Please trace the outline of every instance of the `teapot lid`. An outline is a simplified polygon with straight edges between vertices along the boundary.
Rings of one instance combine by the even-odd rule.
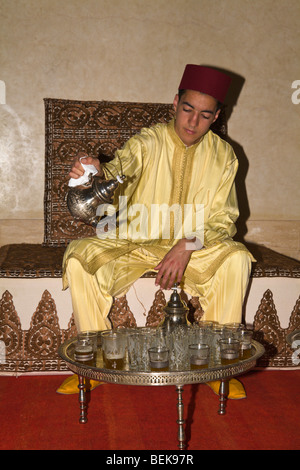
[[[164,309],[167,313],[185,312],[188,309],[184,302],[181,299],[180,295],[177,290],[177,288],[178,284],[175,284],[172,288],[173,292],[171,296],[169,301]]]
[[[119,184],[119,180],[118,179],[104,180],[99,177],[94,177],[93,184],[93,186],[98,197],[104,202],[111,203],[113,199],[114,193]],[[125,177],[123,177],[124,181]]]

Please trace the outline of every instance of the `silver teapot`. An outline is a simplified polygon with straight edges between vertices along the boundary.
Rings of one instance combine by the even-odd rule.
[[[88,185],[82,185],[69,188],[67,196],[67,205],[72,217],[96,228],[102,216],[97,215],[97,208],[102,204],[110,204],[113,202],[113,198],[115,191],[119,185],[120,178],[123,182],[126,176],[122,176],[117,179],[106,180],[98,176],[90,176],[89,183]]]
[[[178,283],[172,287],[173,292],[168,303],[167,304],[164,309],[165,314],[164,319],[162,325],[164,327],[168,330],[172,330],[176,327],[180,325],[187,325],[187,315],[189,310],[187,306],[183,300],[182,302],[180,295],[177,290]]]

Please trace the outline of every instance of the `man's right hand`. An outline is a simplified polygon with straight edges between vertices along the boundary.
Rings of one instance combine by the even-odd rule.
[[[94,165],[98,171],[97,176],[98,176],[102,177],[104,173],[99,160],[98,158],[89,157],[84,153],[79,153],[75,159],[74,160],[73,165],[70,172],[69,173],[70,178],[74,178],[76,179],[80,177],[84,174],[84,169],[80,163]]]

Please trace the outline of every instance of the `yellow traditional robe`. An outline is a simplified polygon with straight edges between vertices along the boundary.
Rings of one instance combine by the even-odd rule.
[[[183,288],[192,295],[199,295],[202,307],[207,310],[212,301],[214,306],[208,317],[217,321],[224,320],[224,312],[227,298],[235,297],[233,305],[226,307],[232,310],[226,317],[226,321],[240,321],[241,308],[250,273],[251,255],[243,245],[231,239],[236,232],[235,223],[239,213],[234,182],[238,162],[231,146],[211,131],[207,132],[199,142],[187,148],[175,132],[173,120],[167,124],[160,124],[148,129],[142,129],[141,133],[130,139],[121,150],[117,151],[114,160],[103,166],[107,179],[124,173],[126,180],[115,194],[114,202],[120,210],[119,219],[122,223],[115,231],[112,223],[112,230],[106,233],[101,228],[99,236],[71,242],[65,253],[63,267],[63,288],[71,287],[75,319],[80,328],[108,327],[107,316],[114,296],[122,295],[143,273],[152,270],[177,241],[187,235],[183,230],[185,207],[192,211],[192,234],[197,234],[205,247],[193,252],[183,278]],[[157,218],[150,219],[153,209],[162,205],[166,208],[174,207],[182,210],[183,220],[178,224],[178,210],[174,217],[169,217],[165,224],[157,224]],[[221,293],[217,291],[220,275],[226,284]],[[229,259],[237,260],[236,253],[240,254],[240,260],[229,268]],[[201,212],[203,206],[202,217],[197,218],[197,212]]]

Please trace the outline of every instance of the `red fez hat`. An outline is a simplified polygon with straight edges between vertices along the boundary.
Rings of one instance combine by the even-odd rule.
[[[198,65],[188,64],[185,69],[181,82],[178,89],[186,89],[195,90],[209,95],[221,102],[223,102],[225,98],[231,82],[231,78],[224,73],[212,68]]]

